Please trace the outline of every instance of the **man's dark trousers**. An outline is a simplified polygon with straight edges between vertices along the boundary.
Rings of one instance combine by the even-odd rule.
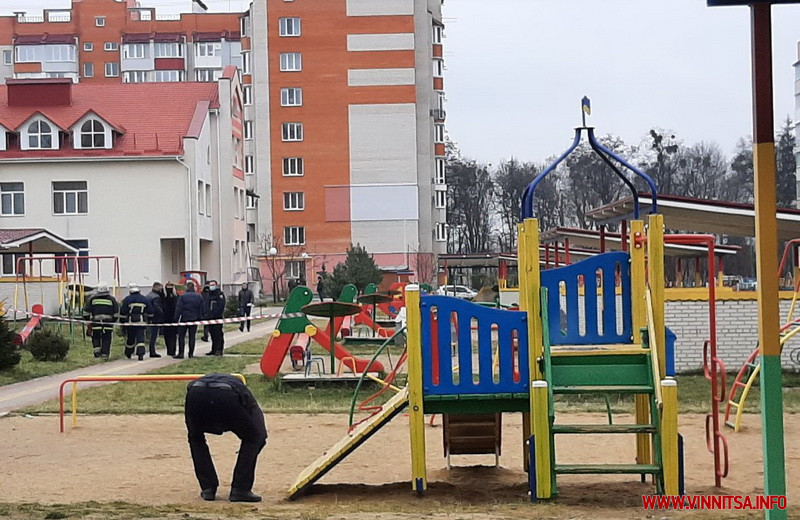
[[[233,474],[232,487],[238,491],[251,491],[253,486],[256,463],[259,454],[266,444],[267,433],[263,413],[247,388],[239,382],[235,383],[221,377],[232,377],[214,374],[198,380],[203,386],[197,386],[196,382],[190,383],[185,402],[185,417],[188,433],[188,438],[195,471],[201,490],[216,489],[220,483],[205,438],[206,433],[219,435],[230,430],[242,440]]]
[[[224,337],[223,324],[212,324],[207,326],[211,339],[212,345],[210,351],[218,355],[222,355],[224,348]]]
[[[188,333],[188,352],[189,356],[193,356],[194,354],[196,339],[196,335],[198,327],[197,325],[181,326],[178,335],[178,354],[182,356],[184,352],[187,331]]]
[[[95,356],[103,355],[107,357],[109,356],[113,333],[113,327],[99,327],[92,330],[92,343]]]

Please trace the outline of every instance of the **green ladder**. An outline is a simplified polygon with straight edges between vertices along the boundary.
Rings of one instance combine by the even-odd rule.
[[[558,495],[557,474],[639,474],[644,482],[647,475],[653,475],[658,493],[663,493],[663,471],[661,451],[659,410],[656,397],[658,381],[654,380],[653,355],[646,341],[640,345],[635,344],[551,346],[547,322],[546,289],[543,289],[542,321],[544,325],[544,354],[542,367],[548,386],[548,409],[550,432],[551,481],[553,497]],[[609,424],[556,424],[554,396],[569,394],[595,395],[605,397],[611,394],[646,395],[649,402],[650,415],[648,424],[611,424],[611,417],[609,408]],[[602,464],[594,463],[579,463],[561,464],[556,461],[556,435],[582,435],[586,434],[631,435],[649,435],[653,449],[652,460],[647,462]]]

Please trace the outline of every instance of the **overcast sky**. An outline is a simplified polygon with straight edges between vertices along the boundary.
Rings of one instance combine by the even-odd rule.
[[[447,110],[447,126],[451,139],[457,142],[463,154],[492,164],[513,155],[524,160],[540,160],[561,152],[572,141],[572,128],[580,122],[579,100],[586,94],[592,99],[593,115],[590,120],[600,134],[615,133],[631,144],[638,144],[652,126],[670,129],[687,142],[716,141],[729,153],[739,138],[751,134],[749,11],[746,7],[707,8],[705,0],[448,0],[444,3]],[[773,26],[776,124],[794,113],[794,69],[800,37],[800,6],[773,6]],[[69,0],[0,0],[0,14],[16,10],[69,6]],[[190,0],[149,0],[142,4],[163,7],[164,13],[189,9]],[[243,0],[205,0],[212,10],[242,10]]]

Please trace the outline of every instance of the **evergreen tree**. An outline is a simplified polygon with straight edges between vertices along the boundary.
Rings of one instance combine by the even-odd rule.
[[[20,362],[21,356],[19,349],[13,344],[14,333],[9,327],[4,317],[0,314],[0,370],[3,370],[11,368],[15,366]]]
[[[792,127],[791,119],[787,118],[777,137],[775,150],[776,156],[777,198],[777,205],[783,207],[793,207],[793,202],[796,198],[796,160],[794,152],[795,144],[795,136]]]
[[[336,299],[346,284],[355,284],[360,294],[369,283],[379,284],[383,278],[383,274],[365,248],[357,244],[348,248],[345,262],[337,264],[334,268],[332,274],[324,281],[326,294]]]

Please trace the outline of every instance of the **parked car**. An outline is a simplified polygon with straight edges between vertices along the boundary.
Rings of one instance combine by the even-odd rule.
[[[477,292],[468,287],[461,285],[445,285],[439,287],[436,293],[440,295],[453,296],[462,299],[468,300],[472,300],[477,294]]]

